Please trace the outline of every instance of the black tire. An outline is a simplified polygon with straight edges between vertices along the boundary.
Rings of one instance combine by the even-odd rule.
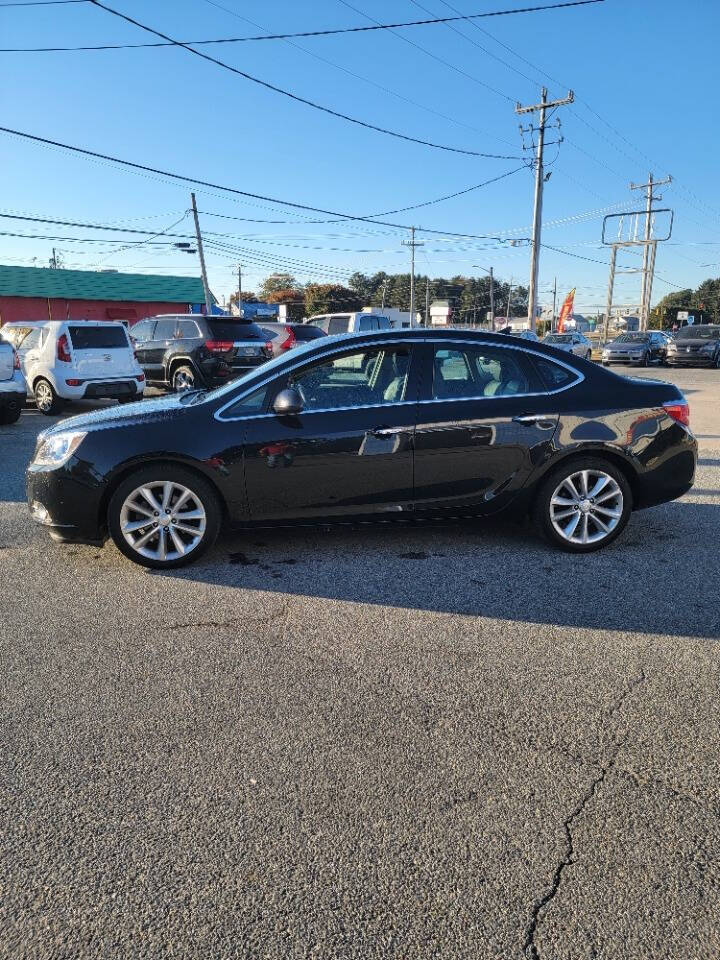
[[[56,415],[60,413],[64,406],[64,402],[56,393],[52,385],[47,379],[40,377],[34,382],[33,389],[37,409],[45,415]]]
[[[171,378],[171,387],[174,392],[181,392],[188,390],[195,389],[201,385],[200,378],[192,366],[188,364],[181,364],[172,369]]]
[[[141,395],[136,394],[131,396],[118,397],[118,403],[122,405],[126,404],[133,403],[141,399]]]
[[[198,474],[181,466],[161,462],[154,466],[146,467],[131,474],[114,491],[108,504],[107,517],[108,530],[118,549],[132,561],[145,567],[156,569],[170,569],[180,567],[196,561],[213,545],[219,532],[222,518],[222,509],[218,495],[210,483]],[[164,560],[151,556],[145,556],[132,546],[126,539],[121,527],[121,515],[125,501],[138,487],[168,482],[188,488],[205,511],[205,528],[196,545],[185,554]],[[171,539],[165,534],[166,543]],[[158,538],[162,532],[158,529]]]
[[[536,529],[549,543],[567,552],[576,553],[590,553],[609,545],[620,535],[627,525],[632,510],[633,500],[631,488],[623,472],[610,461],[600,457],[587,456],[569,459],[548,474],[538,489],[533,507],[533,519]],[[622,512],[615,527],[602,539],[587,543],[572,542],[561,535],[555,528],[551,515],[551,498],[564,479],[585,470],[592,472],[600,471],[615,481],[622,495]]]
[[[585,356],[585,359],[589,361],[592,359],[592,351],[590,350],[588,350]]]
[[[642,367],[646,368],[650,366],[650,354],[646,352],[643,357],[639,365]]]
[[[10,425],[16,423],[20,418],[22,410],[22,403],[18,401],[12,401],[11,403],[1,408],[0,409],[0,425]]]
[[[714,365],[716,369],[720,369],[720,351],[718,351],[715,357],[715,360]]]

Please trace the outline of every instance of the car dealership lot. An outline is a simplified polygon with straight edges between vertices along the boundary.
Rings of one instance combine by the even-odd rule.
[[[720,951],[720,814],[717,701],[720,667],[717,545],[720,535],[720,371],[651,369],[632,372],[674,381],[686,392],[701,450],[696,488],[682,500],[634,516],[622,539],[606,551],[580,558],[555,552],[514,523],[279,532],[226,537],[200,563],[183,571],[157,574],[131,565],[112,547],[57,547],[28,520],[21,476],[39,430],[50,422],[30,407],[16,426],[0,430],[0,517],[4,783],[2,950],[11,957],[523,957],[713,957]]]

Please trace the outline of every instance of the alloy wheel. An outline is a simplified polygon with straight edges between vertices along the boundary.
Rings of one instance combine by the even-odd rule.
[[[561,481],[554,491],[550,500],[550,519],[553,527],[560,537],[572,544],[584,545],[598,543],[611,535],[622,518],[624,505],[622,491],[616,480],[604,471],[596,469],[586,469],[571,474]]]
[[[52,389],[48,383],[44,381],[40,381],[35,388],[34,393],[35,395],[36,405],[43,413],[52,407],[53,401],[53,396]]]
[[[127,544],[139,555],[158,562],[174,561],[187,556],[201,544],[207,525],[207,516],[202,501],[192,490],[180,483],[169,481],[157,481],[140,485],[126,497],[120,510],[120,529]]]
[[[195,379],[191,371],[184,369],[180,369],[175,374],[173,378],[173,384],[175,391],[180,392],[186,390],[192,390],[195,386]]]

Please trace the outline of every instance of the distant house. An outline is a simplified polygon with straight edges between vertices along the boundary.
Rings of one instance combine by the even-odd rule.
[[[163,313],[199,312],[204,302],[203,286],[200,278],[122,273],[113,271],[85,271],[0,265],[0,325],[12,321],[69,320],[121,320],[132,323],[145,317]]]

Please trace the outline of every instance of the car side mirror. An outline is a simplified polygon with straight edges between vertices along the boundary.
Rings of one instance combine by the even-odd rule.
[[[280,391],[275,398],[273,405],[273,410],[277,416],[292,416],[301,413],[303,409],[303,400],[298,390],[294,388],[287,388]]]

